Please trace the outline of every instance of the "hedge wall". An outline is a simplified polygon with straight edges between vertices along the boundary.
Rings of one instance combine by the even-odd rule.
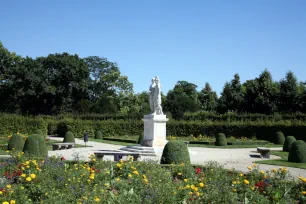
[[[42,134],[47,134],[47,130],[48,122],[42,118],[40,117],[28,117],[12,114],[0,114],[0,136],[7,136],[13,133],[19,132],[25,134],[31,134],[35,132],[35,131],[39,129],[44,133]]]
[[[276,131],[282,131],[285,136],[292,135],[297,139],[306,141],[306,122],[301,120],[266,121],[234,121],[230,122],[224,121],[208,121],[204,122],[198,121],[180,121],[170,120],[167,124],[167,135],[176,136],[194,136],[203,135],[214,136],[218,133],[221,132],[228,136],[243,137],[250,137],[255,136],[259,139],[274,141]],[[104,120],[100,121],[73,119],[64,119],[58,120],[47,117],[28,117],[6,114],[0,114],[0,136],[6,136],[14,132],[28,133],[29,134],[39,129],[48,134],[56,134],[56,128],[58,123],[63,123],[68,126],[68,130],[74,133],[76,137],[82,137],[86,131],[90,137],[94,137],[94,132],[97,130],[102,130],[105,137],[111,136],[140,135],[143,130],[143,122],[140,120]]]

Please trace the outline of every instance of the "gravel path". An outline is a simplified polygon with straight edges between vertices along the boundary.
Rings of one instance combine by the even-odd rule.
[[[189,150],[191,158],[191,164],[197,164],[202,165],[211,161],[215,161],[222,165],[228,169],[233,169],[244,172],[248,172],[247,167],[253,165],[253,161],[263,160],[262,158],[258,158],[258,154],[255,148],[233,149],[209,148],[193,147],[189,147]],[[65,159],[72,160],[78,157],[82,160],[88,160],[88,156],[93,153],[94,150],[114,150],[119,149],[124,146],[121,146],[90,141],[86,144],[93,147],[81,148],[74,148],[67,150],[49,151],[49,156],[55,155],[61,157],[62,155]],[[306,177],[306,169],[302,169],[289,167],[286,167],[290,174],[295,177],[302,176]],[[271,170],[275,168],[281,168],[281,166],[268,165],[262,164],[258,164],[258,169],[266,171]],[[162,154],[158,152],[156,157],[147,157],[147,159],[158,161]],[[83,140],[76,139],[76,144],[85,144]],[[62,138],[54,137],[50,137],[50,139],[62,141]],[[113,156],[105,156],[105,159],[109,160],[113,160]],[[271,155],[271,159],[278,159],[278,156]],[[281,150],[281,148],[269,148],[275,150]]]

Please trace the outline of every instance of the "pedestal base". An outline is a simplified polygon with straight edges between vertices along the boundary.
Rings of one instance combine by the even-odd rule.
[[[163,149],[167,142],[166,137],[166,123],[168,120],[165,115],[145,115],[143,120],[144,122],[144,137],[142,142],[141,145],[149,147],[159,148]]]

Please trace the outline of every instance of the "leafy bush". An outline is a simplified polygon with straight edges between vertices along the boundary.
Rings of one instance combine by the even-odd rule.
[[[276,139],[275,144],[279,144],[283,145],[285,141],[285,137],[283,133],[281,132],[276,132]]]
[[[139,137],[137,143],[140,144],[141,144],[141,143],[144,138],[144,133],[142,132]]]
[[[48,155],[48,152],[46,144],[44,138],[40,135],[30,135],[25,142],[24,148],[23,150],[26,155],[37,157],[44,157]]]
[[[103,136],[101,131],[99,130],[95,132],[95,139],[103,139]]]
[[[218,133],[218,135],[216,137],[216,145],[219,146],[226,146],[227,144],[227,140],[224,133]]]
[[[59,122],[57,125],[57,131],[56,131],[58,136],[61,137],[65,137],[66,132],[68,132],[68,127],[66,123],[64,122]]]
[[[8,150],[12,150],[14,149],[16,151],[22,151],[24,147],[25,141],[24,137],[20,136],[22,135],[17,134],[13,134],[8,143]]]
[[[283,147],[283,151],[290,152],[291,147],[292,145],[296,140],[294,136],[287,136],[284,143]]]
[[[161,164],[177,164],[184,163],[189,164],[190,162],[190,157],[189,152],[187,146],[184,142],[180,141],[169,141],[165,146],[162,155],[161,160]]]
[[[73,133],[68,131],[69,132],[65,132],[67,133],[65,134],[63,142],[66,143],[75,143],[75,142],[74,134]]]
[[[300,140],[297,140],[293,143],[288,156],[288,161],[291,162],[302,163],[306,163],[306,143],[304,141]]]

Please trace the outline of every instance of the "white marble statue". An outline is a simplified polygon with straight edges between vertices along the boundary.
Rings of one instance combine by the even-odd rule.
[[[150,98],[149,96],[150,104],[151,114],[156,115],[163,115],[161,104],[161,85],[159,81],[159,79],[156,75],[156,77],[152,79],[152,83],[149,89]]]

